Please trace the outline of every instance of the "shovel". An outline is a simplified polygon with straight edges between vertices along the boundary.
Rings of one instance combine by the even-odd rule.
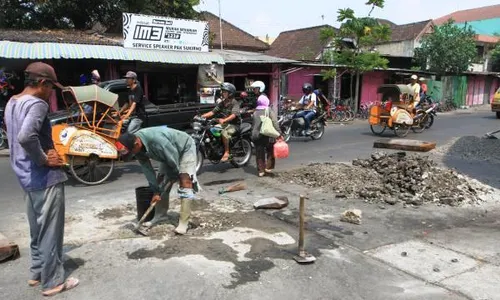
[[[500,130],[498,130],[496,131],[486,133],[484,137],[490,139],[499,139],[495,136],[493,135],[499,132],[500,132]]]
[[[151,212],[159,201],[155,202],[150,204],[150,205],[137,224],[134,226],[133,231],[144,236],[148,236],[148,232],[143,229],[141,229],[142,224],[147,217]],[[176,181],[169,181],[166,185],[164,189],[164,191],[169,191],[171,187],[175,182]],[[167,200],[162,200],[165,201]]]

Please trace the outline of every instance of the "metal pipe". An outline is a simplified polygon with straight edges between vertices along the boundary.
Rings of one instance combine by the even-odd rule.
[[[303,253],[305,251],[304,248],[304,222],[305,212],[304,214],[305,206],[305,196],[300,194],[299,218],[299,241],[298,245],[299,249],[299,255]]]
[[[220,31],[220,42],[221,50],[223,50],[223,35],[222,24],[221,11],[221,7],[220,0],[218,1],[219,7],[219,15]]]

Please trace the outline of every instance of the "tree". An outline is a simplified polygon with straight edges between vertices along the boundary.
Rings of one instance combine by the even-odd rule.
[[[353,10],[349,8],[345,9],[339,9],[338,14],[337,21],[342,22],[338,32],[330,28],[322,30],[321,37],[322,41],[333,40],[333,49],[325,52],[323,58],[325,62],[347,67],[350,71],[351,77],[351,98],[354,93],[354,111],[358,110],[359,95],[360,75],[365,72],[378,68],[386,69],[389,61],[381,56],[375,49],[375,45],[390,39],[391,31],[389,26],[380,24],[377,20],[371,17],[371,14],[375,8],[384,8],[384,0],[367,0],[366,5],[372,6],[369,14],[365,17],[356,17]],[[324,71],[324,78],[329,79],[336,75],[334,70]],[[356,79],[356,87],[353,93],[354,76]]]
[[[148,14],[190,19],[196,18],[199,14],[192,8],[200,3],[200,0],[145,0],[141,1],[133,0],[24,0],[3,0],[4,4],[0,7],[0,28],[31,29],[41,29],[45,28],[54,29],[69,29],[69,28],[81,30],[88,29],[98,22],[114,31],[121,31],[122,15],[123,12]]]
[[[423,37],[419,48],[415,49],[415,62],[423,69],[427,69],[442,75],[449,72],[454,73],[460,73],[468,70],[471,63],[477,57],[477,53],[475,39],[475,33],[470,26],[459,26],[455,25],[452,19],[439,26],[433,26],[433,32]]]

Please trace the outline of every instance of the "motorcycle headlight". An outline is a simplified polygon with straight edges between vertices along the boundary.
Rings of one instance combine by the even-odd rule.
[[[198,122],[193,122],[192,125],[193,130],[196,131],[200,131],[201,129],[201,124]]]

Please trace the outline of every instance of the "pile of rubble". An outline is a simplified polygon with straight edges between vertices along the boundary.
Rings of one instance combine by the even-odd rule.
[[[314,164],[302,169],[284,173],[280,176],[283,180],[312,187],[321,187],[331,189],[335,192],[337,198],[361,198],[371,202],[383,201],[390,204],[401,202],[414,205],[421,205],[425,203],[434,203],[455,206],[466,204],[478,204],[486,200],[485,195],[491,193],[493,189],[452,170],[437,167],[433,161],[427,157],[416,155],[407,156],[405,152],[390,154],[382,152],[372,153],[370,159],[358,159],[353,161],[351,166],[343,164]]]

